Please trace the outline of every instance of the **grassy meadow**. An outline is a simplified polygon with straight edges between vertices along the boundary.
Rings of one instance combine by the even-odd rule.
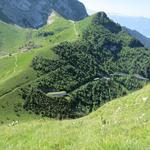
[[[53,120],[45,118],[36,118],[31,120],[19,122],[16,126],[9,126],[9,124],[5,124],[0,126],[0,149],[5,150],[5,149],[10,150],[14,149],[17,150],[23,149],[26,150],[40,150],[38,149],[47,150],[104,150],[149,150],[150,140],[149,141],[150,133],[150,115],[149,117],[150,109],[149,111],[150,103],[150,87],[149,85],[140,90],[122,98],[117,99],[106,104],[99,109],[95,112],[86,117],[75,120],[67,120],[61,121]]]

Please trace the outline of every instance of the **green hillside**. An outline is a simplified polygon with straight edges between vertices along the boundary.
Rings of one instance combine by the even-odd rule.
[[[95,112],[86,117],[80,119],[74,120],[56,121],[45,118],[41,119],[34,119],[31,121],[24,122],[20,122],[14,126],[4,125],[0,126],[0,150],[11,150],[13,149],[18,150],[22,149],[27,150],[38,150],[36,149],[50,150],[100,150],[149,150],[150,140],[149,141],[150,131],[150,119],[149,115],[150,111],[150,86],[146,86],[141,90],[133,93],[129,95],[122,98],[117,99],[111,102],[106,104]]]
[[[35,57],[32,62],[32,67],[38,74],[39,78],[26,85],[21,87],[22,98],[24,99],[24,103],[23,107],[27,110],[46,117],[63,119],[66,118],[75,118],[82,117],[98,109],[99,107],[115,98],[123,96],[133,91],[141,88],[149,82],[150,76],[149,72],[150,58],[150,50],[145,48],[140,42],[133,38],[123,31],[121,26],[110,20],[104,12],[100,12],[80,22],[74,23],[75,29],[75,34],[78,31],[79,38],[73,42],[63,42],[52,48],[53,51],[57,56],[56,60],[52,60],[47,57]],[[66,94],[61,96],[48,96],[54,93],[59,93],[64,90]],[[83,29],[84,24],[86,24],[85,28]]]
[[[3,54],[0,54],[0,81],[2,81],[16,75],[21,70],[25,70],[23,69],[29,68],[29,65],[34,57],[37,55],[46,55],[47,57],[47,52],[50,52],[48,53],[50,57],[54,57],[52,52],[51,51],[51,47],[58,44],[59,43],[66,40],[71,41],[75,39],[77,37],[73,31],[74,31],[74,25],[73,23],[68,21],[57,15],[56,14],[53,18],[54,22],[50,25],[45,26],[42,28],[38,30],[25,29],[14,26],[1,23],[0,24],[3,27],[0,27],[0,33],[2,33],[6,36],[0,36],[0,41],[4,41],[5,39],[5,44],[4,42],[3,46],[6,47],[10,45],[12,51],[8,51],[12,54],[11,55],[7,55],[9,54],[6,49],[2,47]],[[30,36],[31,37],[26,40],[26,36]],[[26,35],[24,36],[20,37],[22,35]],[[14,70],[14,69],[15,67],[18,67]],[[53,33],[52,35],[49,33]],[[16,62],[17,64],[14,63]]]
[[[16,113],[14,111],[14,105],[19,103],[17,102],[23,103],[23,102],[22,98],[18,95],[18,89],[23,85],[28,83],[37,78],[37,73],[33,70],[31,66],[32,60],[35,56],[43,56],[47,57],[51,59],[55,59],[57,57],[51,49],[52,49],[52,47],[64,41],[71,41],[76,40],[77,36],[74,30],[74,23],[66,20],[57,14],[55,12],[55,14],[52,19],[54,19],[53,20],[52,24],[44,26],[38,30],[34,30],[28,29],[28,30],[14,26],[5,24],[4,23],[0,23],[2,25],[2,29],[0,26],[0,32],[6,33],[3,29],[7,30],[8,34],[5,34],[5,37],[0,37],[3,39],[1,40],[7,39],[11,36],[11,40],[16,41],[18,44],[11,53],[11,55],[5,54],[0,56],[0,113],[5,115],[0,115],[0,121],[5,122],[11,122],[14,118],[17,119]],[[16,29],[17,30],[18,35],[23,34],[28,32],[28,34],[32,35],[29,41],[24,42],[25,39],[24,36],[21,39],[20,37],[16,35]],[[9,43],[9,39],[8,41],[2,46],[8,46],[6,45],[10,44],[10,47],[13,47],[13,44],[16,45],[15,42]],[[19,118],[19,120],[23,119],[24,121],[24,116],[23,116]],[[41,47],[33,47],[36,45],[41,45]],[[27,113],[22,110],[20,113],[23,111],[23,114]],[[22,47],[19,50],[18,47]]]
[[[0,22],[0,56],[3,55],[5,55],[11,53],[17,52],[17,50],[19,47],[19,46],[23,44],[29,40],[30,40],[29,34],[29,30],[25,29],[23,29],[19,27],[12,25],[7,24],[2,22]]]

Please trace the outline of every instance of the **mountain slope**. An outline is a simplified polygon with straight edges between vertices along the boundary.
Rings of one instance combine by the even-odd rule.
[[[148,82],[150,77],[149,70],[150,60],[149,62],[150,50],[145,48],[139,41],[131,37],[127,32],[123,31],[121,26],[110,20],[104,12],[100,12],[85,20],[77,23],[75,26],[79,27],[84,21],[86,22],[90,21],[86,29],[83,30],[79,37],[78,41],[74,42],[63,42],[52,49],[57,56],[57,60],[51,60],[47,57],[35,57],[32,62],[32,68],[39,74],[39,78],[26,86],[21,88],[22,92],[22,96],[25,102],[23,107],[27,110],[33,111],[34,113],[53,118],[59,118],[59,119],[80,117],[88,114],[94,111],[105,103],[115,98],[122,96],[140,88]],[[65,93],[64,96],[59,96],[61,93]]]
[[[4,115],[0,115],[0,123],[1,121],[5,123],[10,122],[12,122],[12,120],[23,120],[27,119],[27,115],[30,119],[31,118],[28,112],[27,112],[23,110],[19,112],[19,114],[23,114],[18,117],[16,112],[15,112],[14,108],[18,103],[18,102],[23,104],[24,101],[19,94],[19,88],[25,84],[26,84],[37,78],[38,78],[36,71],[32,69],[31,65],[32,63],[32,59],[37,56],[42,56],[47,57],[50,59],[55,59],[56,55],[53,53],[52,48],[61,42],[66,41],[74,41],[78,38],[74,30],[75,26],[73,22],[70,21],[65,19],[59,15],[55,13],[56,14],[52,17],[53,21],[51,24],[43,26],[43,27],[38,30],[33,30],[29,29],[27,30],[29,35],[30,39],[24,43],[18,42],[17,48],[14,47],[12,51],[10,57],[7,53],[3,55],[5,56],[0,56],[0,113]],[[26,32],[26,29],[20,28],[15,26],[9,25],[6,24],[5,28],[9,34],[5,34],[5,38],[3,37],[0,38],[9,39],[8,35],[11,34],[12,38],[12,40],[17,41],[21,41],[14,31],[16,30],[22,32],[19,34]],[[26,49],[30,41],[36,45],[42,45],[42,47],[32,48],[34,47],[28,47],[30,48],[22,52],[22,49]],[[6,46],[10,44],[8,40],[6,40],[5,44],[2,46]],[[3,29],[2,31],[0,27],[0,32],[4,32]],[[49,33],[53,32],[54,34],[53,35],[49,34]],[[19,47],[23,47],[20,50]],[[11,45],[13,48],[13,43]],[[5,51],[7,50],[3,49],[5,53]],[[5,25],[3,22],[2,25]]]
[[[0,56],[10,54],[8,53],[13,53],[17,51],[16,49],[21,45],[22,45],[28,41],[30,40],[29,34],[29,30],[21,28],[15,27],[17,26],[10,25],[0,21]]]
[[[76,20],[80,20],[86,17],[87,15],[86,9],[85,8],[83,4],[77,0],[41,0],[43,1],[37,0],[12,0],[14,1],[6,0],[1,0],[0,3],[0,20],[1,20],[8,23],[16,24],[23,27],[39,28],[40,27],[47,23],[48,18],[49,16],[52,12],[54,10],[61,15],[67,19]]]
[[[40,149],[51,150],[55,149],[74,150],[78,149],[79,150],[83,149],[94,150],[98,150],[102,149],[107,150],[121,149],[122,150],[142,150],[140,149],[148,150],[150,142],[149,140],[150,132],[150,119],[149,115],[150,111],[150,86],[146,86],[141,90],[128,95],[128,96],[121,98],[115,100],[106,104],[99,109],[95,112],[86,117],[80,119],[74,120],[68,120],[62,121],[50,120],[46,118],[40,119],[34,119],[33,121],[21,122],[13,126],[4,125],[0,126],[0,149],[5,150],[3,149],[11,150],[13,149],[18,150],[22,149],[27,150],[33,150]]]
[[[150,38],[148,38],[137,31],[136,30],[132,30],[128,28],[124,27],[124,30],[130,34],[132,36],[138,40],[141,41],[141,42],[145,47],[150,48]]]
[[[150,78],[150,59],[150,49],[145,49],[141,43],[133,38],[118,25],[108,18],[105,13],[101,12],[78,22],[74,22],[64,19],[56,14],[53,17],[53,22],[49,25],[44,26],[38,30],[28,30],[33,33],[30,40],[35,44],[39,44],[43,47],[30,47],[30,51],[20,52],[4,57],[0,59],[0,95],[0,149],[23,149],[27,150],[42,149],[59,149],[69,150],[78,149],[89,149],[93,150],[106,149],[110,150],[119,149],[129,149],[133,150],[142,149],[149,149],[149,107],[150,87],[148,86],[139,91],[132,93],[133,91],[143,87],[147,83]],[[71,117],[80,117],[89,114],[91,115],[75,120],[66,120],[60,121],[42,117],[46,116],[61,119]],[[114,100],[114,98],[125,95],[129,94],[128,96]],[[65,116],[66,112],[77,116]],[[63,93],[66,97],[58,97]]]

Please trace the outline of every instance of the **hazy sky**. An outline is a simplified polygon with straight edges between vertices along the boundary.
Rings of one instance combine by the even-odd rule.
[[[146,17],[150,18],[150,0],[79,0],[84,3],[87,9],[95,11],[105,11],[107,13],[119,14],[121,15],[138,16]]]

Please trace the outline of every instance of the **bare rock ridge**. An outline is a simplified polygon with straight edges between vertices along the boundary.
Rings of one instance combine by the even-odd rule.
[[[54,10],[61,15],[67,19],[74,20],[76,21],[84,18],[88,15],[87,14],[86,10],[83,4],[77,0],[0,0],[0,20],[4,21],[5,22],[15,24],[23,27],[32,28],[38,28],[46,24],[48,17],[52,12]]]

